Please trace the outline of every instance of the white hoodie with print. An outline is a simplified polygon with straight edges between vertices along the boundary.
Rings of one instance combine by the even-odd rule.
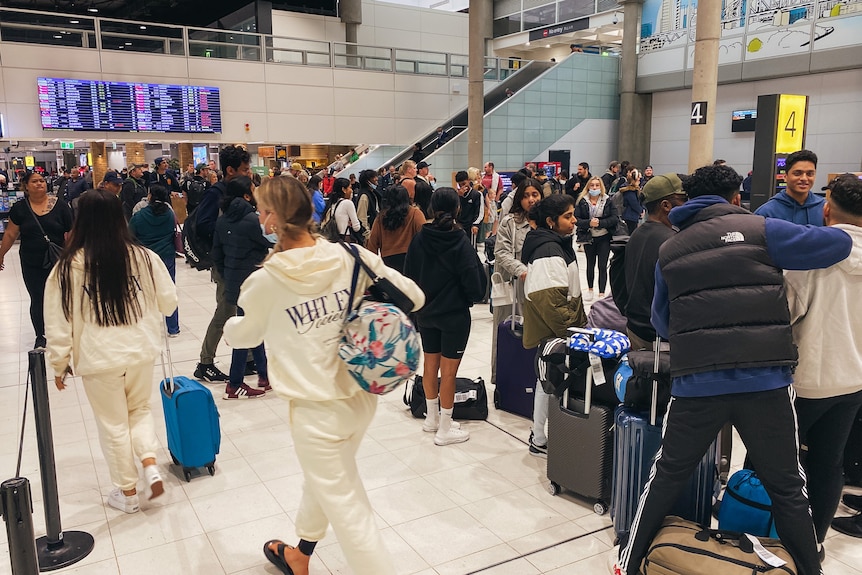
[[[314,246],[275,253],[243,283],[238,302],[245,315],[229,319],[224,328],[225,341],[236,348],[253,348],[265,340],[269,382],[278,394],[289,399],[324,401],[348,398],[362,391],[350,375],[338,355],[338,346],[349,294],[355,259],[340,245],[318,238]],[[358,248],[364,262],[377,274],[388,279],[414,302],[416,311],[424,305],[425,297],[421,289],[411,280],[385,265],[380,257],[362,248]],[[371,281],[367,274],[360,273],[357,294],[364,293]]]

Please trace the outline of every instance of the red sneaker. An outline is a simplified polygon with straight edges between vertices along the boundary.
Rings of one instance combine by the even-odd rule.
[[[261,390],[257,390],[250,387],[244,383],[239,386],[235,387],[227,385],[222,399],[245,399],[259,397],[265,395],[265,391]]]

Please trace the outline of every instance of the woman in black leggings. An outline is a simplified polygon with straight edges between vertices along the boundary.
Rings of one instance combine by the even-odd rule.
[[[598,280],[599,297],[604,297],[607,280],[608,261],[610,253],[610,246],[613,232],[616,228],[619,220],[615,206],[606,192],[602,180],[596,176],[587,181],[586,189],[579,196],[575,210],[576,222],[576,241],[583,245],[587,260],[587,278],[588,290],[584,297],[584,301],[591,301],[594,296],[595,269],[598,262],[599,276]]]

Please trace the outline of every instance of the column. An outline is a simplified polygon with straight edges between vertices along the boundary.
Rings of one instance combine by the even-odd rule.
[[[183,173],[185,172],[187,164],[194,163],[193,148],[193,143],[178,143],[178,152],[180,164],[180,172]]]
[[[106,146],[104,142],[90,142],[89,147],[92,160],[93,182],[94,187],[98,185],[103,179],[108,170],[108,166],[106,150]]]
[[[639,39],[639,31],[638,27],[643,0],[618,0],[623,8],[623,39],[621,65],[620,102],[620,116],[618,134],[618,160],[627,160],[640,168],[649,164],[651,125],[651,94],[640,94],[636,93],[637,63],[637,51]]]
[[[468,99],[468,166],[481,168],[484,162],[483,157],[484,75],[485,37],[484,33],[487,23],[489,0],[469,0],[469,34]]]
[[[345,25],[345,42],[356,44],[358,27],[362,22],[362,11],[361,0],[340,0],[339,5],[339,15],[341,20]],[[355,53],[355,47],[348,47],[348,53]]]
[[[697,9],[696,32],[692,89],[692,102],[706,102],[705,123],[691,125],[690,134],[688,167],[690,172],[713,161],[715,110],[717,96],[718,50],[721,28],[721,18],[722,0],[700,0]]]
[[[135,142],[131,142],[124,144],[126,165],[135,164],[142,164],[146,163],[145,158],[145,148],[144,144]]]

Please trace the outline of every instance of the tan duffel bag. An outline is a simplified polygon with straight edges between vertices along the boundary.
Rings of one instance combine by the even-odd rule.
[[[663,525],[653,540],[641,567],[642,575],[750,575],[754,573],[776,575],[797,575],[795,563],[778,539],[756,538],[739,533],[708,529],[690,521],[674,516],[665,517]]]

